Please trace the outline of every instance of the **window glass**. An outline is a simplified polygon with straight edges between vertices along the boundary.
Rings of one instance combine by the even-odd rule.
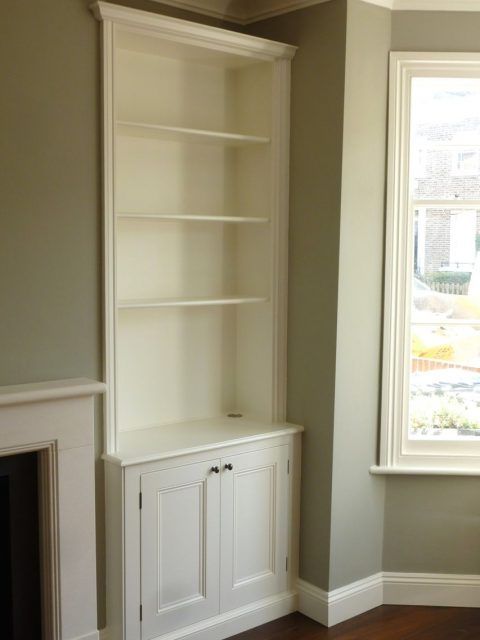
[[[480,81],[475,78],[446,78],[416,77],[412,79],[411,110],[411,184],[414,200],[445,199],[471,200],[479,198],[479,178],[480,170],[479,161],[480,139]]]
[[[412,82],[410,125],[410,179],[409,186],[413,240],[411,272],[409,439],[459,439],[480,436],[480,115],[480,80],[473,78],[414,77]]]

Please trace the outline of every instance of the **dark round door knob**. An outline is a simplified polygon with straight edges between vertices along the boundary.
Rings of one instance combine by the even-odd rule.
[[[211,469],[211,471],[217,474],[218,474],[220,470],[218,466],[212,466]]]
[[[229,463],[225,464],[225,469],[228,470],[232,470],[233,468],[233,464]]]

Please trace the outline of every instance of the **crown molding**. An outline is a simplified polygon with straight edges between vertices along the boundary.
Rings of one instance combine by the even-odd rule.
[[[422,11],[459,11],[463,12],[467,11],[474,12],[480,11],[480,0],[394,0],[394,10],[401,10],[405,11],[409,10]]]
[[[283,59],[291,59],[295,54],[297,48],[294,46],[224,29],[220,29],[198,23],[181,20],[100,0],[96,0],[90,7],[96,18],[101,21],[111,21],[116,23],[133,27],[146,29],[161,36],[202,46],[206,43],[234,54],[248,56],[266,60]]]
[[[322,3],[331,0],[152,0],[157,2],[181,9],[238,24],[245,25]],[[480,0],[363,0],[364,2],[397,11],[448,11],[475,12],[480,11]]]
[[[385,8],[392,10],[396,7],[394,7],[395,0],[363,0],[363,1],[368,3],[369,4],[373,4],[380,7]]]
[[[330,0],[212,0],[152,0],[162,4],[205,15],[233,23],[244,25],[325,2]]]

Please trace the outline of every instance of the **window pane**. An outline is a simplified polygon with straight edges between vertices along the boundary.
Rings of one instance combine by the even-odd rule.
[[[480,81],[466,78],[415,78],[412,82],[410,192],[412,196],[413,239],[412,266],[412,303],[410,321],[411,351],[409,423],[409,439],[459,439],[480,435],[480,208],[434,202],[445,200],[480,200]],[[429,207],[416,202],[430,199]]]
[[[412,80],[410,183],[412,196],[416,200],[436,200],[453,199],[466,200],[479,199],[480,175],[480,80],[467,78],[429,78],[417,77]]]

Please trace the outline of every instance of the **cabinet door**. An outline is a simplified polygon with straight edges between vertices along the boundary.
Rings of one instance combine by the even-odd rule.
[[[287,572],[286,565],[288,538],[287,514],[288,510],[288,446],[281,446],[230,457],[222,461],[221,534],[221,611],[226,611],[285,590],[287,586]],[[226,465],[232,465],[231,471]]]
[[[142,639],[146,640],[217,614],[219,610],[219,565],[220,473],[213,472],[211,467],[219,467],[220,460],[209,461],[145,474],[141,476],[142,505],[141,518],[141,569]]]

